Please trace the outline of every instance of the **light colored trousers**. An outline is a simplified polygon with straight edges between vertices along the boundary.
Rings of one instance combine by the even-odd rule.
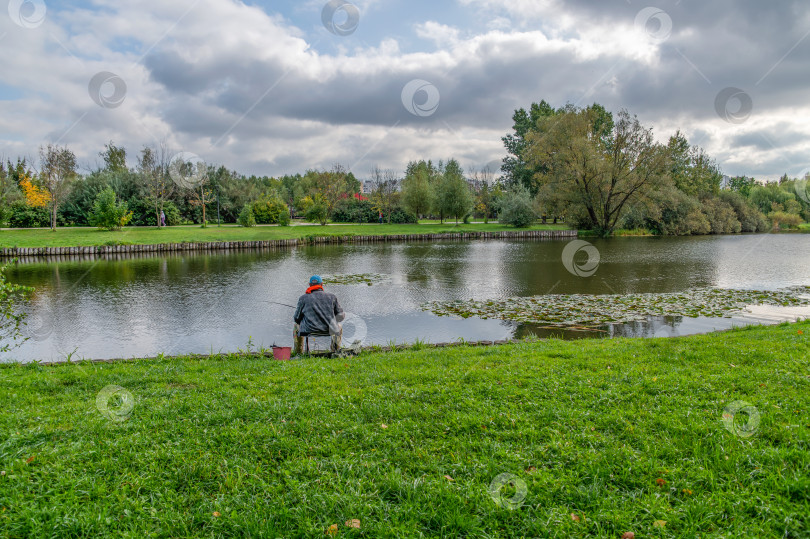
[[[303,353],[304,349],[304,343],[305,337],[299,335],[300,329],[300,324],[294,323],[293,335],[294,339],[293,355],[299,355]],[[330,334],[331,342],[330,351],[336,353],[340,351],[342,343],[342,325],[338,323],[338,333],[333,333],[330,329]],[[310,334],[310,336],[326,336],[321,334],[316,335]]]

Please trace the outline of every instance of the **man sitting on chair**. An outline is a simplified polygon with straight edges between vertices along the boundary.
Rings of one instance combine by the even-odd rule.
[[[315,336],[331,336],[331,352],[336,353],[341,350],[342,328],[340,322],[344,321],[345,315],[335,295],[323,290],[323,282],[320,276],[315,275],[310,278],[310,285],[305,294],[300,297],[294,315],[294,354],[298,355],[302,353],[305,338],[310,335]]]

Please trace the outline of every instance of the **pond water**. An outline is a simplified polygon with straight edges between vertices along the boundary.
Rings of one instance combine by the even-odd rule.
[[[254,346],[291,345],[291,308],[271,302],[295,304],[310,275],[376,274],[382,277],[378,282],[328,286],[349,314],[344,327],[344,342],[360,339],[366,345],[421,341],[496,340],[533,334],[577,338],[609,335],[668,336],[710,331],[755,322],[774,322],[810,316],[810,308],[754,307],[751,312],[726,318],[653,317],[643,322],[603,327],[604,333],[549,329],[506,321],[439,317],[420,308],[428,301],[496,299],[551,294],[612,294],[683,291],[703,287],[773,290],[810,283],[810,234],[766,234],[754,235],[675,238],[618,238],[589,240],[600,254],[600,263],[592,277],[576,276],[563,265],[563,250],[570,241],[489,241],[315,246],[279,251],[180,253],[165,255],[113,255],[98,259],[22,260],[8,271],[9,280],[37,288],[29,308],[28,342],[1,357],[3,361],[57,360],[87,358],[120,358],[236,351],[246,348],[250,339]],[[318,349],[329,345],[317,342]]]

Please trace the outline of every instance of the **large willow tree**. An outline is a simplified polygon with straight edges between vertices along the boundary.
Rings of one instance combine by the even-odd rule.
[[[595,230],[604,235],[608,235],[616,228],[626,204],[647,196],[650,191],[666,180],[669,167],[669,158],[665,147],[655,142],[651,130],[644,128],[637,119],[625,111],[620,112],[615,122],[605,123],[604,109],[593,107],[582,109],[570,106],[556,114],[539,118],[534,129],[527,134],[523,157],[528,165],[540,171],[535,174],[535,179],[541,187],[549,188],[572,204],[579,205]]]

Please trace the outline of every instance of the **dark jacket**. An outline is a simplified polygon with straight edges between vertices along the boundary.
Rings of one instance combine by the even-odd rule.
[[[304,336],[311,334],[335,334],[339,333],[338,323],[344,321],[345,315],[335,295],[321,290],[316,290],[309,294],[305,294],[300,297],[294,315],[294,321],[300,325],[299,335]]]

